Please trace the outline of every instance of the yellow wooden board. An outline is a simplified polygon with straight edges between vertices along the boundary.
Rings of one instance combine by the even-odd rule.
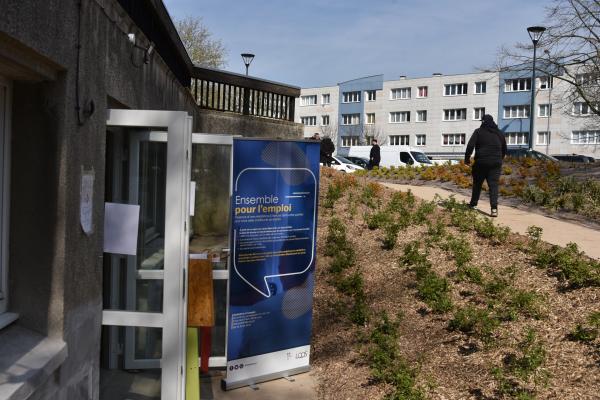
[[[187,328],[187,338],[186,361],[186,400],[200,400],[200,386],[199,375],[198,352],[198,328]]]

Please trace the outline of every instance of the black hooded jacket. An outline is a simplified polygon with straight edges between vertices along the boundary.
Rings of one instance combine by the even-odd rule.
[[[468,143],[465,155],[465,163],[469,163],[471,155],[475,149],[475,161],[484,164],[501,164],[506,154],[507,148],[505,137],[494,122],[491,116],[485,114],[480,128],[475,130]]]

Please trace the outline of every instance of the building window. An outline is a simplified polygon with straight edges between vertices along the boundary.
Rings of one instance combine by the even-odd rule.
[[[427,110],[417,110],[416,113],[416,122],[426,122],[427,120]]]
[[[428,97],[428,87],[426,86],[419,86],[418,88],[418,92],[417,97],[420,98],[424,98]]]
[[[549,89],[553,87],[553,78],[550,76],[543,76],[538,78],[539,85],[539,89],[541,90],[545,90]]]
[[[405,88],[397,88],[391,89],[390,95],[390,99],[392,100],[405,99],[410,99],[411,97],[411,89],[412,88],[409,87]]]
[[[316,116],[307,116],[305,117],[301,117],[301,123],[305,125],[306,126],[316,126]]]
[[[375,113],[367,113],[366,116],[366,124],[375,124]]]
[[[350,92],[343,92],[343,103],[351,103],[360,102],[361,100],[361,92],[359,91],[354,91]]]
[[[464,145],[466,142],[466,134],[462,133],[454,133],[450,134],[442,134],[442,146],[451,146]]]
[[[585,73],[581,74],[577,74],[575,78],[576,83],[580,85],[600,84],[600,74],[594,73]]]
[[[467,95],[468,85],[467,83],[461,83],[457,84],[448,84],[444,85],[444,96],[450,96]]]
[[[444,115],[443,120],[446,121],[453,121],[466,120],[467,111],[466,107],[462,109],[444,109]]]
[[[401,112],[390,112],[390,117],[389,122],[392,123],[403,123],[410,122],[410,112],[408,111],[403,111]]]
[[[583,116],[587,116],[592,114],[592,111],[588,104],[584,102],[575,102],[573,106],[572,112],[574,115]]]
[[[408,146],[409,144],[409,140],[410,136],[408,135],[390,135],[389,138],[389,144],[393,146],[397,145],[401,145]]]
[[[360,114],[342,114],[342,125],[356,125],[360,124]]]
[[[374,136],[370,135],[366,135],[365,137],[366,145],[372,145],[372,142],[374,138]]]
[[[475,94],[485,94],[486,92],[486,82],[484,81],[480,82],[476,82],[475,85]]]
[[[365,91],[366,97],[366,101],[376,101],[376,91],[374,90],[368,90],[370,91]]]
[[[418,135],[416,135],[416,146],[425,146],[426,144],[426,135],[420,134]]]
[[[315,95],[307,95],[305,96],[301,96],[301,105],[303,106],[307,106],[316,105],[317,103],[317,96]]]
[[[525,78],[521,79],[509,79],[505,80],[505,92],[527,91],[531,90],[531,79],[529,78]]]
[[[528,118],[530,114],[530,105],[517,105],[515,106],[504,106],[504,119],[524,118]]]
[[[342,136],[341,139],[342,143],[341,146],[344,147],[357,146],[359,141],[359,140],[358,136]]]
[[[484,114],[485,116],[485,108],[483,107],[475,107],[473,111],[473,120],[482,120],[483,116]]]
[[[326,94],[322,94],[321,97],[321,104],[324,105],[330,104],[330,94],[328,93]]]
[[[8,259],[5,251],[8,247],[8,225],[5,219],[9,214],[9,195],[8,168],[10,161],[10,134],[8,130],[10,125],[9,121],[11,106],[11,95],[9,83],[0,76],[0,144],[0,184],[0,245],[2,249],[0,251],[0,315],[7,311],[8,299]]]
[[[571,144],[600,144],[600,130],[594,131],[572,131]]]
[[[528,144],[529,134],[528,132],[507,132],[508,133],[505,133],[507,145],[526,145]]]
[[[550,143],[550,132],[548,131],[541,131],[537,133],[537,145],[549,145]]]
[[[324,126],[328,126],[330,124],[330,120],[329,115],[322,115],[322,120],[321,125]]]
[[[538,117],[550,117],[552,109],[551,104],[539,104],[538,107]]]

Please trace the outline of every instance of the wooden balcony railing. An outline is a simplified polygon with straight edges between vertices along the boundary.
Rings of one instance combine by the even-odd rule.
[[[300,88],[215,69],[194,66],[191,86],[191,90],[197,105],[202,108],[214,110],[288,121],[294,121],[294,113],[295,99],[300,96]]]

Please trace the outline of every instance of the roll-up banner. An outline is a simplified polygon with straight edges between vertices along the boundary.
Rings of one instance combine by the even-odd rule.
[[[233,139],[233,189],[231,201],[232,241],[228,303],[227,374],[222,387],[230,389],[309,371],[313,287],[316,250],[317,207],[319,179],[319,142],[248,139]]]

